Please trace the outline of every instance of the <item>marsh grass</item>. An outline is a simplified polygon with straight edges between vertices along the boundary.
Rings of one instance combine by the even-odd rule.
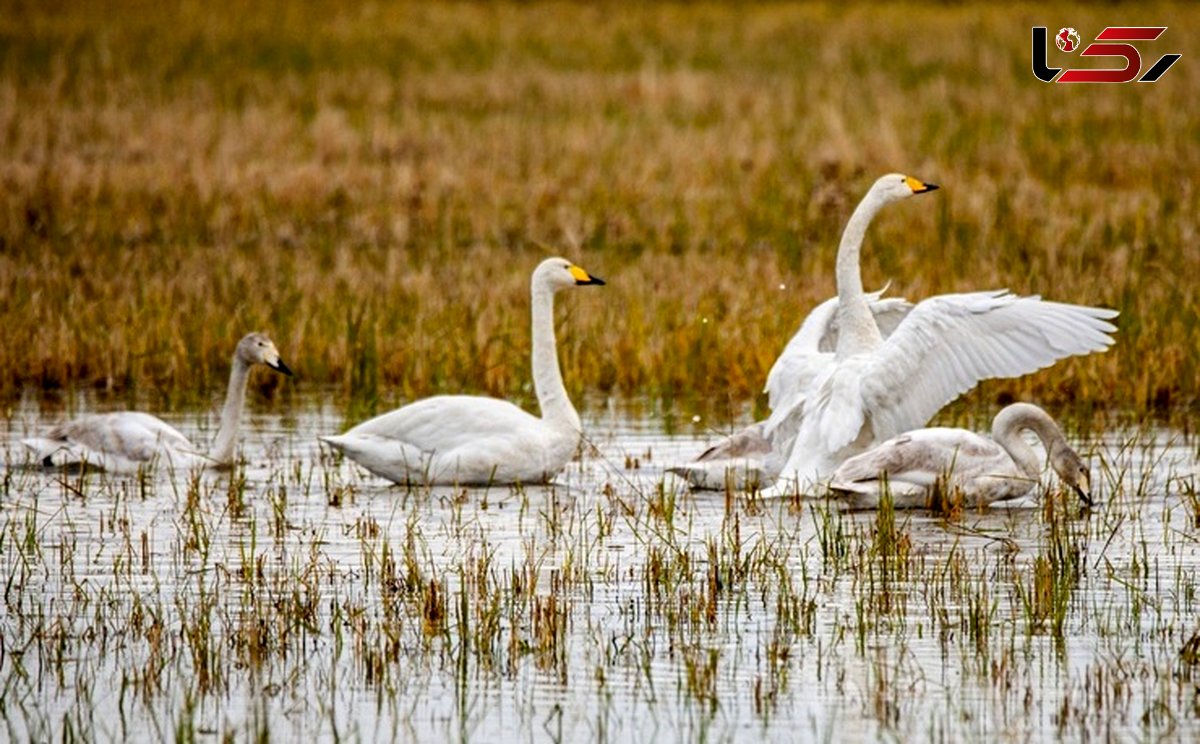
[[[11,402],[27,387],[69,397],[78,386],[96,388],[119,405],[147,397],[156,410],[193,404],[222,389],[234,340],[251,328],[267,330],[306,385],[336,385],[353,418],[431,392],[488,392],[530,403],[527,277],[549,244],[610,281],[605,290],[562,299],[559,315],[563,366],[571,393],[634,395],[695,411],[718,427],[756,407],[765,372],[807,310],[833,292],[833,251],[850,209],[876,175],[902,169],[943,185],[935,195],[887,210],[873,227],[864,255],[865,282],[916,299],[940,292],[996,287],[1121,310],[1117,348],[1022,380],[988,383],[965,403],[967,409],[1028,397],[1089,424],[1114,412],[1179,422],[1197,406],[1200,306],[1188,278],[1200,275],[1193,173],[1200,171],[1193,64],[1178,64],[1154,86],[1042,85],[1028,71],[1029,26],[1047,22],[1040,6],[936,7],[916,3],[827,6],[657,4],[614,11],[572,4],[339,4],[336,9],[268,0],[220,13],[190,2],[15,3],[0,15],[0,393]],[[1196,48],[1197,9],[1175,4],[1138,7],[1170,28],[1156,50]],[[1080,6],[1070,20],[1088,34],[1113,20],[1110,8]],[[254,382],[260,395],[291,394],[292,385],[266,374]]]

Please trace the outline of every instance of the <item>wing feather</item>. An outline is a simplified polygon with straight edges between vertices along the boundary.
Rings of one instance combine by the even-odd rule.
[[[999,290],[938,296],[919,303],[858,372],[862,394],[860,412],[869,412],[878,437],[886,437],[923,426],[939,409],[983,380],[1021,376],[1048,367],[1063,358],[1107,350],[1116,327],[1109,321],[1119,313],[1109,309],[1042,301],[1038,296],[1021,297]],[[853,419],[844,426],[830,427],[827,441],[832,451],[852,441]]]

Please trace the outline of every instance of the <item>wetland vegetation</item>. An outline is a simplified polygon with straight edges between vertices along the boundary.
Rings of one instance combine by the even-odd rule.
[[[367,411],[432,392],[528,393],[527,274],[544,255],[565,254],[611,281],[603,294],[571,308],[563,333],[563,364],[571,392],[685,400],[707,417],[727,420],[754,403],[768,368],[807,310],[833,293],[833,255],[847,214],[876,176],[899,169],[943,185],[927,202],[889,211],[873,228],[864,252],[864,281],[908,297],[992,287],[1121,310],[1118,348],[1028,378],[985,385],[970,404],[1025,398],[1086,418],[1106,410],[1178,423],[1197,403],[1200,304],[1190,278],[1200,275],[1196,71],[1181,63],[1152,86],[1061,86],[1041,84],[1029,73],[1028,36],[1040,6],[924,8],[918,5],[656,5],[625,11],[576,5],[341,3],[333,9],[271,0],[222,14],[193,2],[10,3],[0,21],[0,392],[11,402],[27,385],[51,391],[89,385],[119,396],[147,389],[166,407],[191,403],[221,385],[229,340],[254,329],[268,331],[308,385],[336,384]],[[1196,39],[1195,8],[1167,4],[1138,9],[1171,25],[1159,46],[1187,50]],[[1111,22],[1109,8],[1079,6],[1070,23],[1086,31]]]

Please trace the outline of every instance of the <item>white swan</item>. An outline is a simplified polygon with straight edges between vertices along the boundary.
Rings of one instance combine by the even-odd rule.
[[[817,305],[807,316],[769,372],[764,390],[772,410],[790,411],[800,402],[806,389],[832,364],[838,331],[837,315],[838,297],[833,297]],[[667,471],[685,478],[693,488],[704,490],[744,490],[763,487],[774,480],[774,474],[765,471],[765,462],[773,449],[766,433],[768,421],[764,420],[747,426],[715,444],[689,463],[668,467]],[[882,336],[888,337],[913,305],[902,298],[880,299],[885,288],[867,295],[868,305]]]
[[[543,261],[532,274],[532,363],[534,384],[542,415],[539,419],[507,401],[477,396],[438,396],[422,400],[359,424],[342,435],[320,438],[369,470],[396,483],[453,484],[470,485],[544,482],[550,480],[573,458],[582,439],[581,422],[565,391],[557,358],[553,322],[553,297],[558,290],[579,285],[601,285],[605,283],[563,258],[554,258]]]
[[[895,508],[928,508],[939,492],[951,501],[970,507],[1019,498],[1031,493],[1038,484],[1041,468],[1037,455],[1020,434],[1025,428],[1034,432],[1044,444],[1048,462],[1065,484],[1073,489],[1086,504],[1091,505],[1089,469],[1069,445],[1059,427],[1045,411],[1030,403],[1014,403],[998,413],[993,421],[992,439],[960,428],[926,428],[904,433],[844,462],[833,473],[829,487],[834,496],[853,509],[877,508],[884,490],[890,491]]]
[[[985,379],[1016,377],[1044,368],[1063,358],[1105,350],[1114,340],[1108,335],[1117,329],[1106,321],[1118,315],[1113,310],[1041,301],[1039,297],[1017,297],[1003,290],[936,296],[916,305],[885,340],[873,318],[860,276],[859,253],[867,225],[883,205],[936,188],[910,177],[891,173],[877,180],[851,217],[844,232],[836,260],[838,334],[836,348],[811,381],[806,381],[791,407],[775,409],[763,430],[772,443],[772,458],[783,459],[782,468],[770,461],[766,468],[779,474],[776,484],[765,495],[781,495],[818,486],[843,461],[877,443],[924,425],[940,408]]]
[[[175,467],[205,466],[226,467],[233,464],[250,369],[255,364],[263,364],[290,377],[293,373],[282,361],[274,343],[263,333],[251,333],[240,340],[233,356],[231,373],[219,429],[211,451],[206,456],[180,432],[153,415],[128,411],[89,415],[56,425],[40,436],[23,440],[23,444],[31,450],[44,466],[58,466],[80,463],[118,473],[135,473],[141,467],[159,462]]]

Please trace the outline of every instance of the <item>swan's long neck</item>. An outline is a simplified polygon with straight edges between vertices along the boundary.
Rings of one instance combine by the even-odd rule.
[[[1017,403],[1006,407],[995,418],[993,424],[993,438],[1007,451],[1021,471],[1033,480],[1039,477],[1041,470],[1040,462],[1035,452],[1020,435],[1021,430],[1028,429],[1034,432],[1042,442],[1049,457],[1060,448],[1068,446],[1065,436],[1051,417],[1035,405]]]
[[[219,465],[231,465],[234,459],[242,412],[244,407],[246,387],[249,375],[250,365],[235,354],[233,361],[226,398],[222,412],[220,426],[209,457]]]
[[[874,217],[886,202],[876,190],[872,188],[859,204],[851,216],[843,233],[836,260],[836,276],[839,304],[838,310],[839,332],[837,354],[843,356],[868,351],[877,347],[882,343],[882,338],[867,302],[862,283],[860,268],[860,250],[867,229]]]
[[[543,420],[557,427],[570,429],[577,432],[582,430],[580,419],[569,398],[563,382],[557,356],[553,311],[553,292],[548,287],[535,283],[532,289],[532,368],[535,388]]]

